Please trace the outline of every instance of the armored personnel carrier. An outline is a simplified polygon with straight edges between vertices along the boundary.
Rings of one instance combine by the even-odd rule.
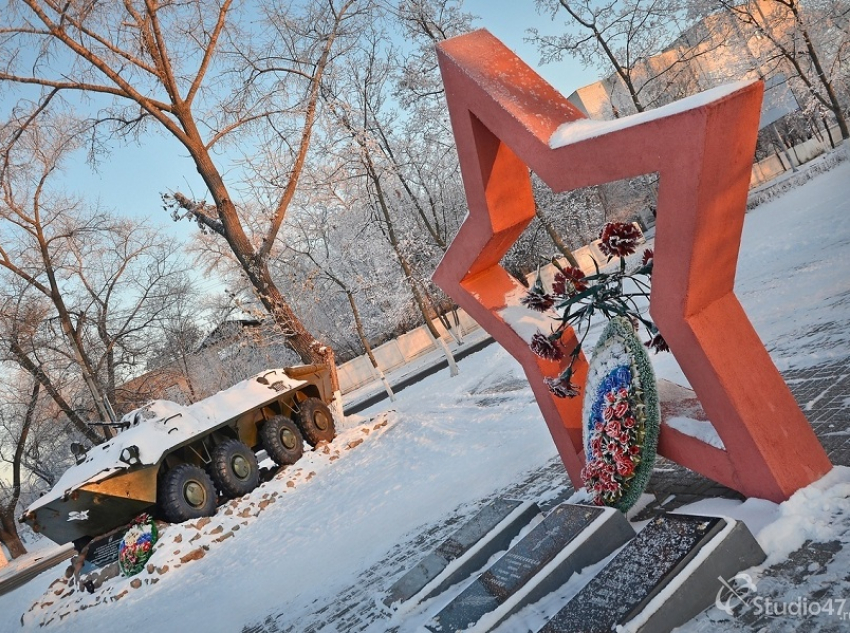
[[[321,364],[268,370],[187,407],[166,400],[155,401],[124,416],[118,424],[118,436],[77,455],[77,463],[65,472],[53,488],[27,508],[19,520],[59,544],[73,542],[78,550],[95,537],[121,527],[146,510],[172,523],[214,514],[219,496],[229,498],[245,495],[259,485],[260,473],[256,452],[262,450],[278,465],[294,464],[302,455],[305,440],[312,446],[335,437],[334,420],[328,405],[334,398],[328,369]]]

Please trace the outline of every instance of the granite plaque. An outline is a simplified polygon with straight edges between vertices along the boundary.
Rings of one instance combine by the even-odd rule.
[[[662,633],[679,626],[713,603],[719,587],[718,576],[730,577],[742,569],[760,563],[765,555],[743,523],[718,518],[681,515],[666,515],[653,520],[541,629],[539,633],[607,633],[617,626],[644,615],[640,623],[636,621],[635,630]],[[644,610],[657,595],[668,588],[671,593],[644,614]],[[698,566],[692,566],[686,575],[682,573],[688,565],[705,548],[707,553]]]
[[[507,548],[512,540],[540,512],[536,503],[502,499],[496,499],[480,511],[391,587],[384,603],[388,605],[409,600],[414,597],[422,600],[437,594],[481,568],[492,555]]]
[[[120,543],[124,535],[123,531],[106,537],[93,539],[89,544],[85,561],[97,567],[103,567],[118,560]]]
[[[491,628],[523,605],[542,597],[567,581],[573,574],[605,557],[634,536],[633,530],[621,513],[613,509],[566,504],[560,504],[536,526],[432,619],[426,626],[430,631],[442,633],[465,629],[477,623],[487,614],[487,623],[480,630]]]

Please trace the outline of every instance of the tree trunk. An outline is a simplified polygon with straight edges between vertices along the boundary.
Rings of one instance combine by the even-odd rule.
[[[590,30],[599,47],[601,48],[613,67],[616,73],[626,86],[630,98],[635,108],[638,113],[644,112],[645,109],[639,98],[638,92],[632,80],[631,74],[632,70],[623,66],[614,51],[612,50],[606,37],[599,29],[595,21],[591,21],[583,20],[576,11],[571,8],[566,0],[561,0],[560,3],[573,19],[586,29]]]
[[[826,137],[829,139],[829,143],[832,147],[832,149],[835,149],[835,140],[832,136],[832,132],[829,131],[829,121],[827,121],[825,116],[821,116],[821,121],[823,124],[823,129],[826,133]]]
[[[306,328],[283,296],[270,274],[267,257],[257,250],[248,238],[241,223],[240,217],[221,176],[200,140],[194,121],[188,119],[183,126],[190,130],[193,141],[186,143],[196,165],[215,202],[218,219],[212,218],[203,211],[203,204],[198,204],[179,194],[173,196],[180,206],[192,212],[196,218],[224,238],[261,302],[281,330],[288,344],[305,364],[325,364],[329,370],[333,389],[341,412],[341,399],[338,376],[335,363],[335,355],[332,349],[315,338]]]
[[[17,440],[12,465],[12,489],[11,494],[3,506],[0,506],[0,540],[9,550],[12,560],[28,552],[19,537],[15,520],[15,510],[21,495],[22,485],[21,468],[27,440],[35,417],[42,384],[38,379],[34,379],[27,409],[24,418],[20,434]]]
[[[579,264],[571,250],[563,241],[558,233],[554,229],[542,214],[539,208],[535,204],[535,214],[543,227],[556,247],[573,267],[580,268]]]
[[[85,351],[78,328],[75,327],[58,282],[54,268],[52,257],[45,237],[39,233],[38,237],[42,260],[44,264],[51,291],[49,296],[57,312],[61,328],[73,352],[83,378],[90,392],[101,421],[107,423],[116,421],[110,407],[106,406],[106,397],[98,385],[97,376],[92,363]],[[103,427],[106,439],[110,437],[107,427]]]
[[[836,119],[843,139],[846,141],[850,138],[850,130],[841,105],[833,85],[826,73],[822,65],[818,52],[811,39],[807,29],[804,24],[799,9],[799,2],[790,2],[789,6],[794,16],[804,40],[810,58],[815,70],[817,76],[827,94],[827,97],[833,113]]]
[[[772,130],[780,146],[782,147],[787,160],[793,172],[797,172],[798,171],[797,167],[791,157],[789,150],[789,144],[785,140],[780,134],[775,125],[776,124],[771,124]]]
[[[100,444],[103,440],[69,404],[55,387],[47,374],[29,358],[14,340],[9,348],[20,366],[33,376],[45,389],[60,409],[77,429],[90,441],[94,444]]]
[[[832,149],[835,149],[836,145],[831,132],[828,120],[822,115],[822,121],[824,125],[825,131],[829,139]]]
[[[346,289],[345,293],[350,305],[355,324],[355,330],[368,357],[372,365],[376,370],[380,371],[379,366],[366,336],[360,316],[353,294],[350,290]]]
[[[262,271],[263,275],[259,285],[255,284],[255,288],[263,288],[262,292],[258,292],[260,298],[264,305],[281,329],[288,343],[304,362],[308,364],[325,364],[329,370],[333,389],[337,395],[340,390],[339,381],[335,361],[335,354],[331,347],[324,344],[313,336],[304,326],[284,298],[271,278],[267,268],[263,267]]]
[[[192,378],[189,369],[187,356],[184,350],[181,350],[180,357],[181,371],[189,392],[189,398],[190,404],[195,403],[198,399]]]
[[[360,148],[367,179],[374,187],[378,207],[381,213],[385,235],[392,248],[401,267],[416,304],[422,316],[429,334],[436,346],[440,345],[446,357],[450,370],[451,377],[457,375],[459,371],[452,354],[448,347],[443,343],[438,330],[434,326],[428,313],[424,298],[417,284],[411,267],[401,248],[390,213],[381,178],[373,161],[370,146],[362,132],[355,128],[347,115],[337,112],[340,121]]]
[[[395,401],[395,395],[390,384],[382,370],[380,368],[376,358],[365,334],[358,308],[354,299],[353,293],[346,288],[345,292],[351,308],[355,323],[355,329],[374,370],[378,375],[391,401]]]
[[[8,549],[11,559],[15,559],[28,553],[18,534],[14,514],[14,506],[10,510],[7,508],[0,510],[0,541]]]
[[[367,172],[375,188],[377,200],[385,223],[387,237],[401,267],[416,304],[422,314],[427,330],[435,345],[441,348],[448,362],[451,376],[456,376],[459,372],[457,365],[450,350],[442,340],[439,332],[434,325],[428,313],[424,298],[416,282],[412,269],[403,252],[396,236],[394,227],[379,176],[372,162],[365,145],[363,147]]]
[[[798,2],[791,0],[778,3],[790,10],[794,19],[798,32],[802,35],[806,48],[806,53],[814,68],[818,81],[826,93],[826,97],[816,90],[814,85],[800,64],[799,58],[803,57],[794,45],[791,50],[783,44],[770,27],[770,23],[758,3],[753,4],[761,19],[761,23],[753,14],[747,12],[746,8],[736,7],[724,2],[723,5],[736,16],[746,22],[748,21],[773,44],[782,56],[792,65],[799,79],[804,83],[811,93],[820,103],[831,111],[836,119],[843,139],[847,141],[850,137],[850,129],[834,88],[822,65],[817,49],[811,39],[800,12]]]
[[[429,294],[427,287],[423,289],[433,311],[437,316],[440,322],[449,334],[451,334],[458,345],[464,345],[463,334],[460,329],[456,309],[452,308],[454,316],[455,322],[458,327],[453,327],[451,321],[448,316],[448,312],[443,310],[430,292]]]
[[[430,301],[441,323],[449,334],[450,333],[458,345],[463,345],[464,343],[463,334],[458,327],[453,326],[451,320],[446,312],[443,312],[435,303],[429,294]],[[455,325],[459,325],[456,313],[455,314]]]
[[[444,253],[447,249],[447,245],[440,233],[440,227],[436,217],[433,224],[428,218],[417,197],[411,188],[410,184],[404,176],[402,172],[402,168],[393,151],[392,146],[385,134],[383,127],[375,122],[376,131],[381,139],[381,145],[384,154],[391,162],[395,173],[402,186],[407,194],[409,199],[414,206],[421,221],[434,241]],[[435,204],[429,190],[426,189],[431,208],[435,208]]]

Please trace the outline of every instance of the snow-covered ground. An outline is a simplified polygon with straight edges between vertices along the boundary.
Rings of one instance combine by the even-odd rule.
[[[64,564],[0,598],[0,632],[36,629],[108,633],[118,630],[147,631],[335,631],[416,632],[446,597],[439,597],[417,608],[395,614],[381,604],[389,588],[401,574],[487,500],[504,493],[544,501],[566,492],[553,445],[519,366],[497,344],[460,361],[461,375],[451,379],[446,369],[399,393],[395,403],[385,402],[348,419],[334,443],[305,457],[248,496],[222,507],[214,518],[166,528],[147,569],[133,579],[113,578],[94,594],[74,592],[55,580],[64,572]],[[736,287],[740,298],[781,369],[814,366],[850,356],[850,161],[748,214]],[[712,499],[691,510],[741,517],[750,527],[768,554],[768,562],[750,572],[760,591],[791,600],[800,595],[850,599],[850,469],[842,467],[780,506],[754,498],[744,503]],[[501,633],[537,630],[543,619],[579,588],[585,575],[534,607],[525,610],[499,627]],[[819,569],[811,568],[799,578],[774,573],[807,540],[832,552]],[[745,630],[744,620],[713,609],[685,627],[688,631]],[[653,357],[659,375],[673,379],[679,373],[670,354]]]

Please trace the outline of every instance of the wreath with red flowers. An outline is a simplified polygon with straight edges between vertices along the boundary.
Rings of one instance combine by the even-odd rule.
[[[610,506],[625,512],[635,504],[644,490],[651,475],[656,453],[660,421],[660,412],[655,376],[648,356],[630,320],[620,317],[609,322],[594,350],[589,367],[583,406],[583,434],[586,464],[581,473],[586,488],[595,504]]]
[[[144,567],[153,552],[153,547],[158,539],[158,531],[155,521],[150,515],[145,513],[139,516],[134,520],[122,539],[119,546],[119,568],[123,575],[128,577],[139,573]]]

